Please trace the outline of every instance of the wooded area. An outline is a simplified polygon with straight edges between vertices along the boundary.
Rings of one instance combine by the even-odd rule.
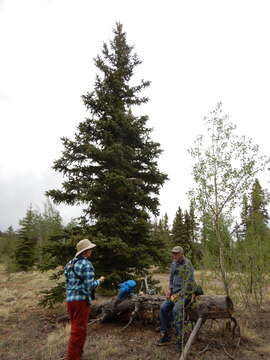
[[[92,90],[82,97],[89,117],[79,123],[73,139],[62,138],[63,153],[54,163],[53,169],[64,176],[61,188],[47,190],[44,211],[36,211],[31,204],[22,218],[18,229],[9,228],[0,232],[0,259],[9,274],[34,270],[49,271],[54,283],[53,287],[44,291],[40,304],[50,307],[64,300],[65,292],[63,277],[63,267],[74,256],[76,243],[83,238],[90,238],[97,246],[92,258],[97,276],[104,276],[106,280],[99,291],[103,295],[116,295],[118,284],[129,279],[135,279],[139,285],[147,275],[152,288],[160,295],[159,281],[153,279],[155,272],[168,272],[171,260],[171,248],[176,245],[182,246],[195,268],[205,274],[210,274],[223,285],[222,295],[207,294],[196,299],[196,306],[189,312],[190,320],[197,322],[197,330],[206,319],[232,318],[233,301],[239,309],[261,311],[267,301],[270,272],[269,190],[262,188],[258,175],[268,167],[269,158],[260,154],[259,148],[252,140],[238,135],[235,127],[224,112],[221,103],[205,118],[206,134],[198,136],[189,151],[193,161],[193,187],[189,194],[189,207],[185,210],[180,203],[173,219],[169,219],[167,214],[159,216],[159,191],[168,179],[167,175],[159,169],[158,162],[162,150],[160,144],[152,140],[152,129],[148,126],[148,115],[140,115],[133,109],[148,102],[148,98],[141,94],[151,83],[142,79],[139,83],[133,79],[134,71],[142,63],[128,42],[122,25],[117,22],[111,42],[103,44],[102,52],[94,60],[97,70],[96,79]],[[160,304],[164,296],[144,295],[125,300],[114,308],[112,301],[101,307],[101,321],[111,320],[117,316],[131,313],[131,320],[139,319],[146,323],[158,323]],[[83,208],[81,217],[64,225],[57,204],[79,205]]]

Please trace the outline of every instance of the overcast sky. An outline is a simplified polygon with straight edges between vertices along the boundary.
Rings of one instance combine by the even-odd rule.
[[[224,110],[237,126],[237,133],[252,137],[266,155],[270,156],[269,128],[270,60],[269,42],[270,30],[270,4],[268,0],[209,0],[163,1],[153,0],[132,2],[125,0],[0,0],[0,135],[0,230],[4,230],[10,225],[17,226],[30,204],[42,210],[45,190],[60,186],[61,178],[51,168],[54,160],[60,157],[62,148],[60,136],[72,137],[79,122],[87,115],[80,96],[92,90],[96,72],[92,59],[101,52],[102,43],[112,39],[112,29],[117,21],[123,23],[129,44],[135,44],[135,50],[144,63],[137,68],[136,77],[152,81],[151,86],[145,93],[151,101],[142,110],[150,117],[149,126],[153,127],[152,138],[160,143],[164,152],[160,159],[160,168],[168,174],[170,179],[162,189],[160,196],[161,214],[167,211],[171,221],[179,205],[183,208],[189,206],[186,193],[192,185],[191,162],[187,150],[202,129],[202,118],[212,110],[218,101],[222,101]],[[59,210],[65,221],[80,214],[80,209],[61,206]]]

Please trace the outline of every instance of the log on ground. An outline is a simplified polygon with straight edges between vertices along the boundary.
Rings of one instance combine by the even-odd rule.
[[[116,298],[98,305],[93,305],[92,315],[91,318],[98,317],[101,322],[127,320],[132,316],[134,320],[140,321],[146,325],[148,324],[159,325],[159,313],[161,304],[166,300],[166,296],[154,295],[135,295],[120,302],[116,301]],[[191,321],[196,321],[200,316],[204,319],[214,319],[231,318],[233,311],[233,305],[232,301],[229,297],[222,295],[202,295],[196,297],[186,309],[188,317]]]

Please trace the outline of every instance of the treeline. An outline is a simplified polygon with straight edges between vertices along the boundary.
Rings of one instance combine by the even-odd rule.
[[[239,296],[242,304],[248,305],[255,302],[259,309],[262,306],[270,275],[270,241],[269,214],[267,208],[269,201],[269,193],[261,187],[259,180],[255,179],[250,194],[243,197],[241,215],[237,222],[222,220],[220,224],[222,236],[222,241],[225,246],[224,258],[229,287],[234,289],[234,296]],[[79,223],[74,220],[64,226],[60,213],[47,198],[43,212],[35,211],[31,205],[20,223],[19,229],[15,231],[10,226],[6,232],[0,232],[0,246],[1,260],[6,266],[8,271],[26,271],[34,269],[45,270],[61,268],[52,274],[57,286],[48,291],[44,299],[44,304],[52,304],[63,299],[63,282],[58,282],[63,272],[62,268],[75,252],[75,245],[77,241],[87,235]],[[220,278],[219,249],[219,242],[217,238],[214,225],[210,215],[205,213],[201,218],[196,217],[193,202],[188,210],[184,210],[179,206],[171,225],[167,214],[161,217],[149,222],[149,239],[146,252],[155,251],[154,247],[159,244],[160,255],[157,261],[149,264],[160,271],[168,271],[171,260],[171,248],[177,244],[184,248],[186,256],[191,259],[197,270],[209,270],[216,273],[216,278]],[[94,260],[98,268],[102,273],[108,271],[106,261],[102,263],[102,256],[97,249],[97,254],[94,254]]]
[[[62,235],[64,230],[69,228],[74,225],[72,222],[65,227],[59,212],[47,198],[43,212],[33,209],[32,205],[29,206],[24,217],[19,222],[19,229],[14,230],[11,225],[5,232],[0,233],[0,260],[5,263],[8,271],[27,271],[37,267],[41,268],[46,260],[46,254],[44,254],[44,249],[47,245],[52,237]]]
[[[218,279],[224,281],[220,270],[222,265],[225,272],[226,286],[230,295],[234,295],[244,307],[255,303],[258,308],[261,308],[265,299],[267,299],[269,291],[270,267],[270,241],[269,214],[267,208],[269,204],[269,195],[267,191],[262,188],[258,179],[255,179],[251,190],[248,196],[243,197],[241,214],[240,219],[236,220],[233,216],[229,218],[221,218],[219,226],[221,230],[223,251],[222,258],[224,263],[220,264],[220,240],[217,238],[215,226],[210,215],[206,214],[202,217],[201,240],[201,249],[202,253],[201,264],[201,269],[213,271]]]
[[[60,213],[48,198],[42,212],[33,209],[32,204],[27,210],[25,215],[19,222],[19,229],[15,230],[10,226],[7,231],[0,233],[0,261],[4,263],[8,272],[36,270],[44,271],[52,269],[54,270],[52,277],[55,281],[56,286],[45,293],[43,304],[47,305],[63,300],[64,292],[64,284],[62,280],[63,271],[63,267],[74,255],[76,251],[75,246],[78,241],[85,237],[89,237],[89,233],[86,233],[84,226],[74,220],[64,226]],[[145,268],[140,269],[140,272],[131,275],[133,278],[140,279],[147,273],[147,269],[154,267],[158,269],[168,271],[171,261],[171,248],[176,245],[181,245],[190,257],[194,258],[197,253],[198,242],[195,235],[197,232],[197,224],[194,217],[194,211],[191,206],[190,211],[183,212],[179,206],[175,216],[172,227],[170,227],[167,214],[159,219],[152,221],[149,220],[149,228],[148,241],[145,245],[144,264]],[[108,265],[102,254],[98,248],[95,254],[94,252],[93,260],[99,273],[117,276]],[[155,254],[157,245],[159,254],[156,258],[156,261],[148,260],[152,254]],[[114,282],[111,287],[107,286],[108,291],[117,289]],[[116,262],[113,266],[117,269],[118,264]],[[126,278],[119,278],[118,283]]]
[[[35,269],[45,270],[55,268],[60,265],[64,265],[76,251],[75,246],[78,240],[87,235],[80,224],[74,219],[70,221],[67,225],[63,224],[62,218],[60,213],[48,198],[44,204],[44,211],[35,210],[32,205],[29,206],[24,217],[19,221],[19,228],[15,230],[11,226],[5,231],[0,231],[0,259],[7,267],[7,271],[27,271]],[[173,246],[179,245],[183,247],[187,255],[194,259],[193,262],[199,264],[200,257],[198,224],[195,219],[194,210],[191,206],[190,211],[182,211],[180,206],[175,215],[172,226],[169,225],[168,214],[149,222],[149,244],[159,244],[161,254],[156,262],[151,265],[168,270],[171,260],[171,250]],[[148,245],[147,252],[155,251]],[[63,257],[64,261],[59,260]]]
[[[186,256],[190,258],[194,265],[199,266],[202,256],[201,250],[200,231],[199,222],[195,215],[193,204],[191,203],[189,210],[183,210],[179,205],[172,223],[170,226],[167,213],[159,219],[155,220],[151,225],[152,232],[151,235],[164,245],[163,251],[164,255],[163,261],[159,265],[162,269],[162,265],[167,270],[171,260],[171,252],[172,247],[177,245],[182,246],[185,252]]]

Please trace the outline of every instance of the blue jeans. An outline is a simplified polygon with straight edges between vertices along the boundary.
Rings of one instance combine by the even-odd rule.
[[[175,334],[177,337],[182,336],[183,325],[184,319],[183,309],[190,301],[190,297],[189,297],[184,300],[185,299],[180,299],[175,303],[169,300],[167,300],[163,302],[160,308],[160,329],[161,333],[165,333],[169,334],[171,331],[172,327],[172,323],[174,320],[175,324]]]

